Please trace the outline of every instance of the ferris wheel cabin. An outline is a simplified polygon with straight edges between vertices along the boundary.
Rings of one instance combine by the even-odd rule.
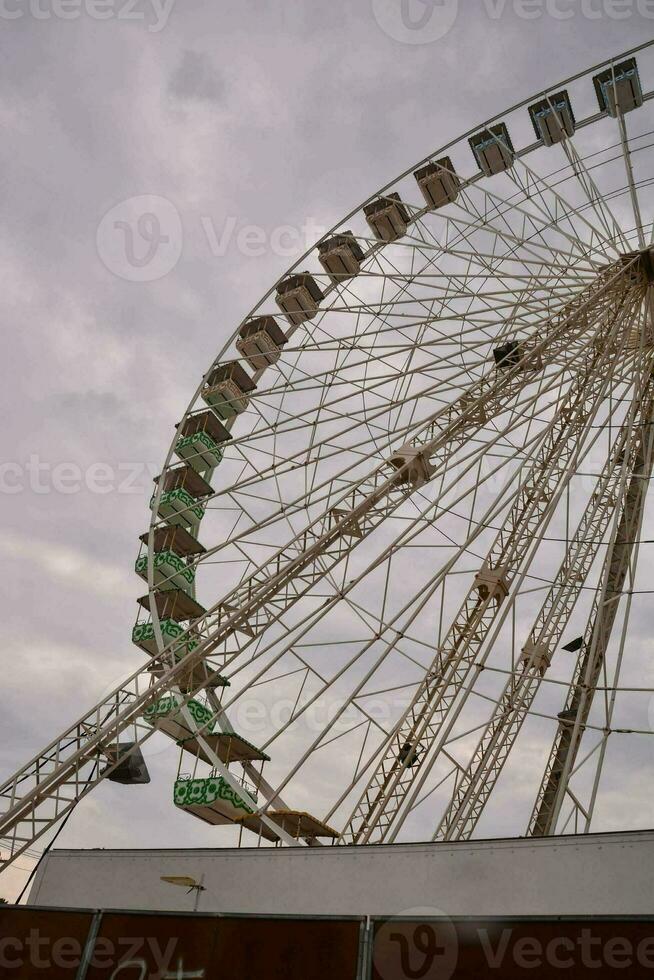
[[[337,284],[341,282],[355,277],[360,271],[364,255],[363,251],[351,231],[346,230],[319,243],[319,253],[318,260],[333,282]]]
[[[232,419],[246,410],[249,403],[249,394],[255,389],[256,385],[238,361],[231,361],[215,367],[208,376],[202,393],[202,398],[213,410],[222,422]]]
[[[276,300],[279,307],[285,314],[290,324],[295,327],[315,318],[324,295],[319,285],[310,273],[304,272],[289,276],[283,280],[278,287]]]
[[[458,197],[461,184],[460,179],[455,170],[452,161],[448,156],[437,161],[426,165],[414,171],[414,176],[421,190],[428,208],[436,210],[456,201]]]
[[[598,74],[593,80],[600,109],[613,117],[630,112],[643,105],[643,92],[637,65],[636,58],[631,58]]]
[[[484,130],[470,138],[470,146],[476,159],[480,169],[484,175],[488,177],[502,173],[512,167],[515,159],[515,151],[507,127],[503,122]]]
[[[409,214],[398,193],[394,192],[381,197],[364,207],[364,214],[369,226],[377,240],[387,243],[391,243],[396,241],[407,233],[409,221]]]

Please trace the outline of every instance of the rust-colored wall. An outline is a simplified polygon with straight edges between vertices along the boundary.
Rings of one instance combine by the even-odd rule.
[[[215,963],[217,968],[216,976],[230,978],[265,978],[269,980],[356,980],[360,929],[360,923],[355,921],[266,919],[239,918],[235,919],[220,919]]]
[[[654,980],[654,918],[519,919],[501,918],[475,921],[461,918],[373,920],[367,933],[360,919],[330,919],[217,916],[199,914],[62,911],[51,909],[1,907],[0,912],[0,980],[51,980],[164,980],[189,977],[222,980],[480,980],[486,978],[546,980],[618,977]]]
[[[80,961],[93,920],[93,912],[71,912],[0,906],[0,977],[21,980],[38,976],[50,980],[72,980],[76,977]]]
[[[375,923],[371,980],[477,980],[481,978],[549,980],[563,979],[586,980],[622,977],[629,980],[654,978],[654,921],[585,919],[573,920],[519,920],[503,919],[483,921],[443,920],[437,922],[403,921],[398,919]]]
[[[10,908],[0,911],[0,978],[70,980],[76,977],[88,941],[85,980],[162,980],[166,977],[203,977],[223,980],[357,980],[360,921],[234,918],[194,915],[188,916],[115,912],[92,913]]]

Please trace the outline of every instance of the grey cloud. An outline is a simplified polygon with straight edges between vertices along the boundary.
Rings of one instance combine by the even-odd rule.
[[[182,100],[192,100],[218,103],[223,100],[225,93],[225,82],[206,53],[194,51],[185,51],[179,64],[170,80],[169,89],[172,95]]]

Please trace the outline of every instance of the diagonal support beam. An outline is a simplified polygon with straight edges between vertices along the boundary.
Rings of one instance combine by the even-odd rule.
[[[561,566],[537,616],[524,649],[530,656],[522,661],[520,674],[510,678],[469,762],[459,777],[450,801],[432,839],[455,840],[470,839],[514,745],[563,634],[617,507],[624,468],[630,476],[635,470],[654,408],[654,380],[652,376],[652,355],[649,351],[635,394],[636,419],[632,412],[622,428],[569,546]]]
[[[441,726],[465,685],[487,636],[508,596],[513,577],[528,553],[535,534],[545,519],[549,519],[586,426],[598,409],[610,380],[605,366],[610,356],[626,345],[631,331],[633,315],[641,295],[633,291],[615,298],[614,304],[602,312],[594,343],[590,347],[583,371],[563,403],[537,458],[521,484],[511,512],[488,554],[414,698],[382,748],[381,756],[341,836],[342,843],[380,842],[385,839],[428,757]]]
[[[531,817],[528,831],[531,836],[544,836],[554,833],[591,709],[598,680],[603,667],[632,555],[641,530],[646,494],[654,460],[654,414],[649,416],[631,477],[624,485],[619,508],[619,522],[604,562],[599,593],[595,597],[566,702]]]

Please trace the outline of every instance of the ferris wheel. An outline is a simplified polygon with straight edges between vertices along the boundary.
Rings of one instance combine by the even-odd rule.
[[[126,680],[1,786],[0,851],[5,866],[51,831],[103,778],[134,785],[147,780],[147,742],[155,736],[176,743],[177,772],[171,771],[171,804],[216,828],[216,843],[305,845],[390,843],[409,835],[445,840],[470,839],[496,801],[520,795],[514,832],[536,836],[590,829],[612,759],[612,747],[651,734],[632,705],[650,696],[652,688],[628,682],[639,564],[654,451],[654,368],[653,117],[654,41],[524,101],[438,150],[369,198],[311,249],[251,311],[204,374],[176,431],[152,495],[150,529],[143,534],[135,571],[147,584],[131,639],[147,658]]]

